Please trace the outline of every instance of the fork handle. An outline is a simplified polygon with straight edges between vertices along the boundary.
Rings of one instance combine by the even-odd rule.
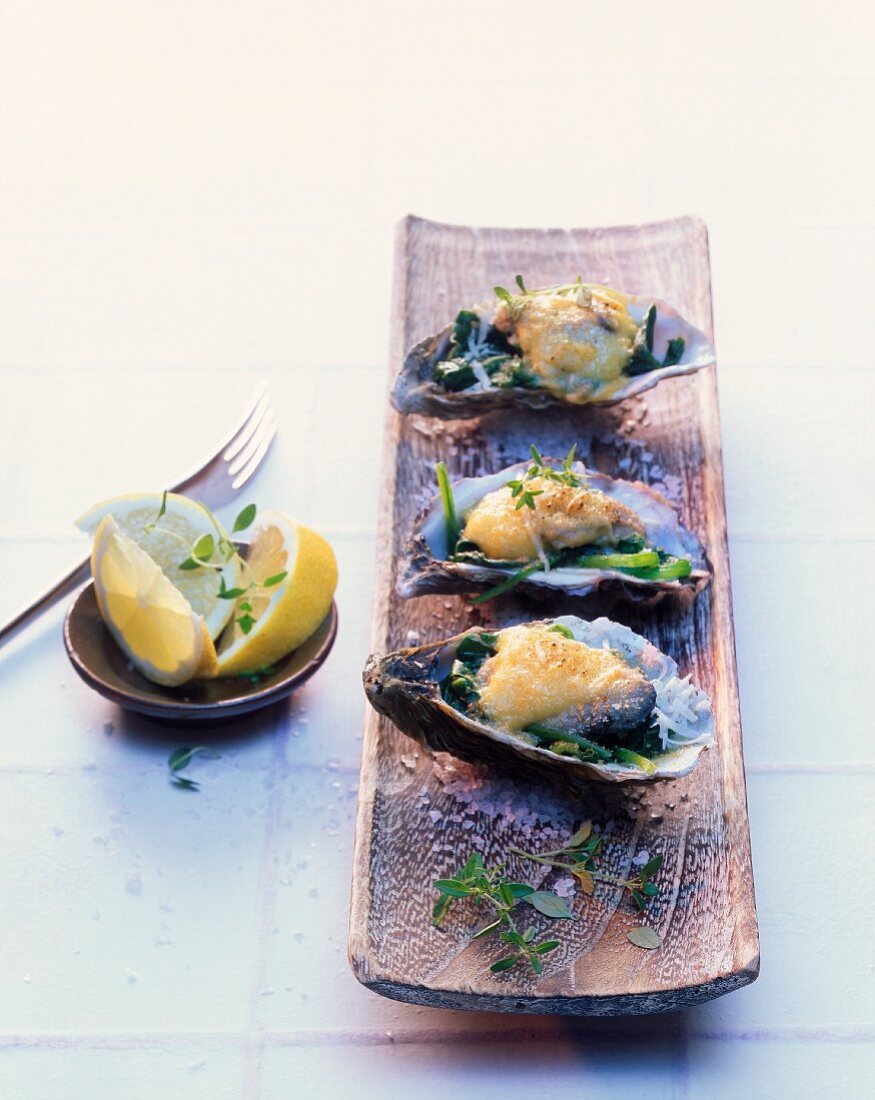
[[[38,598],[23,609],[0,627],[0,648],[12,639],[38,617],[65,597],[76,590],[90,578],[90,563],[87,557],[73,569],[61,578]]]

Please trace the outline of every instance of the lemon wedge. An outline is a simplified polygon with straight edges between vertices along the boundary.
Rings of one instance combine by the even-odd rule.
[[[313,634],[328,613],[337,583],[337,566],[334,553],[328,542],[315,532],[279,512],[267,510],[260,514],[252,529],[243,583],[263,585],[266,580],[285,574],[282,580],[268,587],[253,587],[236,603],[234,620],[219,640],[218,653],[218,676],[233,676],[266,668],[290,652]]]
[[[138,670],[151,681],[167,686],[177,686],[195,678],[213,676],[216,670],[216,654],[212,639],[204,620],[165,575],[159,566],[136,542],[125,535],[112,515],[106,515],[97,526],[91,558],[91,568],[98,605],[105,623],[119,646]]]
[[[93,537],[104,516],[112,515],[122,534],[136,542],[159,566],[170,582],[182,593],[195,613],[203,617],[212,639],[216,639],[230,621],[233,613],[233,601],[217,598],[222,578],[227,589],[237,587],[240,581],[240,566],[236,555],[226,562],[218,547],[219,539],[229,537],[208,510],[193,500],[175,493],[141,493],[120,496],[98,503],[75,522],[80,529]],[[214,549],[209,561],[220,568],[203,567],[185,570],[179,568],[180,564],[190,557],[192,548],[201,539],[211,539]]]

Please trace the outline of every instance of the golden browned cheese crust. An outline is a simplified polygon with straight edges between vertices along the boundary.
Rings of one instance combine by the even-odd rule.
[[[598,286],[584,287],[580,297],[546,293],[523,296],[497,307],[495,325],[518,345],[529,369],[540,377],[545,388],[571,401],[617,383],[630,358],[632,345],[638,326],[628,312],[628,299],[618,292]]]
[[[641,671],[628,665],[613,651],[593,648],[541,625],[530,626],[526,624],[501,631],[496,644],[496,653],[482,665],[477,675],[480,692],[479,706],[488,723],[511,732],[518,732],[533,724],[544,724],[559,728],[575,728],[581,731],[614,728],[634,728],[642,723],[652,711],[655,694],[653,687]]]
[[[631,509],[600,491],[583,487],[576,488],[544,477],[535,477],[525,481],[526,490],[539,493],[534,499],[535,509],[516,507],[519,498],[514,498],[507,486],[488,494],[468,513],[462,537],[475,543],[487,557],[497,560],[534,560],[538,555],[538,541],[546,552],[594,544],[611,545],[634,534],[644,535],[644,525]]]

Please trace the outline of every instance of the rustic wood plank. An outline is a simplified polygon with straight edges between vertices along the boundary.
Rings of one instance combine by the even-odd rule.
[[[709,999],[755,980],[759,961],[734,650],[716,377],[714,368],[661,385],[612,409],[504,413],[466,422],[442,422],[388,412],[372,649],[381,652],[454,634],[471,625],[501,625],[568,611],[591,617],[605,612],[649,637],[713,696],[718,740],[689,777],[677,781],[609,788],[594,783],[582,800],[425,751],[371,711],[366,716],[352,896],[350,959],[356,978],[379,993],[413,1003],[472,1009],[605,1015],[669,1010]],[[556,596],[537,606],[512,597],[477,609],[462,597],[439,596],[402,600],[394,593],[398,559],[417,511],[434,492],[434,463],[445,458],[453,477],[488,472],[525,457],[533,440],[546,455],[562,455],[576,442],[579,455],[610,474],[635,477],[657,485],[679,505],[683,520],[704,542],[714,567],[713,583],[693,602],[666,601],[649,610],[599,596],[582,602]],[[707,333],[713,333],[706,227],[692,217],[637,227],[538,231],[452,227],[409,216],[398,230],[391,375],[411,345],[443,326],[461,305],[486,298],[493,283],[510,284],[518,271],[531,286],[565,281],[577,276],[664,298]],[[622,872],[639,849],[665,853],[662,886],[645,919],[662,934],[663,948],[647,953],[627,943],[626,932],[637,921],[619,892],[600,885],[595,898],[574,897],[579,921],[560,925],[561,948],[551,954],[540,979],[518,968],[500,976],[489,973],[497,945],[470,939],[477,915],[461,905],[440,932],[429,925],[433,878],[450,873],[467,854],[479,849],[488,863],[506,860],[509,844],[543,850],[585,816],[613,829],[604,869]],[[554,882],[558,873],[510,860],[509,867],[527,882]]]

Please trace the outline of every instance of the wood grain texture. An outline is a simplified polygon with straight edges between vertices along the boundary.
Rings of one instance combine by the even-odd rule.
[[[612,409],[500,412],[478,420],[445,422],[388,413],[372,649],[381,652],[452,635],[471,625],[498,626],[558,613],[607,614],[647,636],[713,697],[718,741],[688,778],[655,784],[592,785],[582,798],[427,752],[369,710],[366,717],[352,894],[350,957],[355,976],[374,991],[411,1003],[470,1009],[604,1015],[662,1011],[702,1002],[755,980],[759,959],[738,704],[715,370],[671,380]],[[650,609],[600,596],[582,600],[558,596],[537,604],[510,596],[480,609],[459,595],[399,599],[395,587],[401,552],[417,511],[434,492],[434,463],[446,459],[453,477],[494,471],[527,456],[531,441],[546,455],[563,455],[576,442],[579,456],[609,473],[655,483],[678,503],[683,521],[703,540],[714,569],[713,583],[694,600],[669,601]],[[509,285],[520,271],[530,286],[584,278],[663,298],[711,336],[712,324],[707,234],[702,222],[688,218],[636,227],[558,231],[478,229],[440,225],[410,216],[398,229],[391,369],[393,377],[408,347],[445,325],[459,307],[488,297],[493,283]],[[507,847],[554,848],[587,816],[611,830],[603,870],[624,873],[639,850],[664,853],[659,892],[644,919],[662,935],[663,948],[648,953],[629,944],[625,933],[639,920],[617,889],[600,884],[593,899],[574,894],[578,921],[551,925],[544,917],[532,922],[562,941],[538,978],[520,968],[495,976],[488,969],[501,947],[487,939],[470,942],[479,917],[470,904],[460,902],[442,930],[431,929],[432,879],[451,873],[468,854],[479,849],[488,863],[507,859]],[[507,865],[515,877],[550,887],[563,874],[512,858]]]

